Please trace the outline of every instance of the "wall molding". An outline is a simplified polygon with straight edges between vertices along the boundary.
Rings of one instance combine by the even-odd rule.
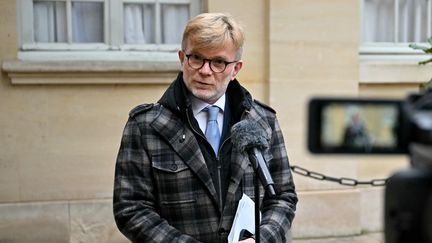
[[[7,60],[2,63],[2,71],[5,72],[10,79],[12,84],[130,84],[166,84],[170,83],[180,70],[179,62],[160,62],[138,61],[33,61]]]

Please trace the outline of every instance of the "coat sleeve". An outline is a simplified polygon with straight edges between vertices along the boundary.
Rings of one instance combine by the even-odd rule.
[[[118,228],[125,236],[133,242],[144,242],[148,243],[165,242],[199,242],[188,235],[183,234],[173,227],[164,219],[160,217],[155,208],[157,207],[156,203],[154,183],[152,179],[151,170],[151,163],[146,148],[143,147],[141,130],[134,118],[130,117],[125,127],[116,163],[115,171],[113,201],[113,207],[114,217]]]
[[[290,169],[288,158],[282,133],[277,120],[274,116],[271,123],[273,131],[270,143],[270,151],[273,157],[268,163],[270,172],[274,181],[277,194],[275,197],[271,198],[265,197],[263,201],[262,209],[262,219],[260,229],[260,241],[266,243],[287,242],[286,237],[289,233],[294,216],[298,199],[295,191],[295,187]]]

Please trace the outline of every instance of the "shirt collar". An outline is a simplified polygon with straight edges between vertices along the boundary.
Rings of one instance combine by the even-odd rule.
[[[214,104],[209,104],[193,96],[190,97],[192,108],[193,114],[196,115],[200,112],[207,107],[211,105],[218,106],[224,113],[225,104],[226,100],[226,96],[225,94],[219,98]]]

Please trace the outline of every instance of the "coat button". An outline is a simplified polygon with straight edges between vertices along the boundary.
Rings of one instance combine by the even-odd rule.
[[[178,167],[176,164],[172,164],[171,166],[171,170],[174,171],[175,171],[179,168]]]
[[[179,141],[181,143],[183,143],[185,140],[185,134],[183,134]]]

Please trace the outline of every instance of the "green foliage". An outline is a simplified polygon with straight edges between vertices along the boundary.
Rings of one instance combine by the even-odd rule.
[[[427,42],[429,46],[425,46],[416,44],[410,44],[409,47],[416,50],[421,50],[425,53],[428,54],[432,54],[432,37],[431,37],[427,39]],[[420,85],[420,90],[424,90],[422,91],[428,90],[432,90],[432,79],[425,83],[421,84]],[[424,65],[432,62],[432,58],[429,59],[424,61],[420,61],[419,64],[420,65]]]
[[[426,46],[415,44],[410,44],[409,47],[416,50],[421,50],[425,53],[428,54],[432,54],[432,37],[429,37],[427,41],[429,45],[430,46]],[[424,61],[419,62],[420,65],[424,65],[432,62],[432,58],[429,59]]]

